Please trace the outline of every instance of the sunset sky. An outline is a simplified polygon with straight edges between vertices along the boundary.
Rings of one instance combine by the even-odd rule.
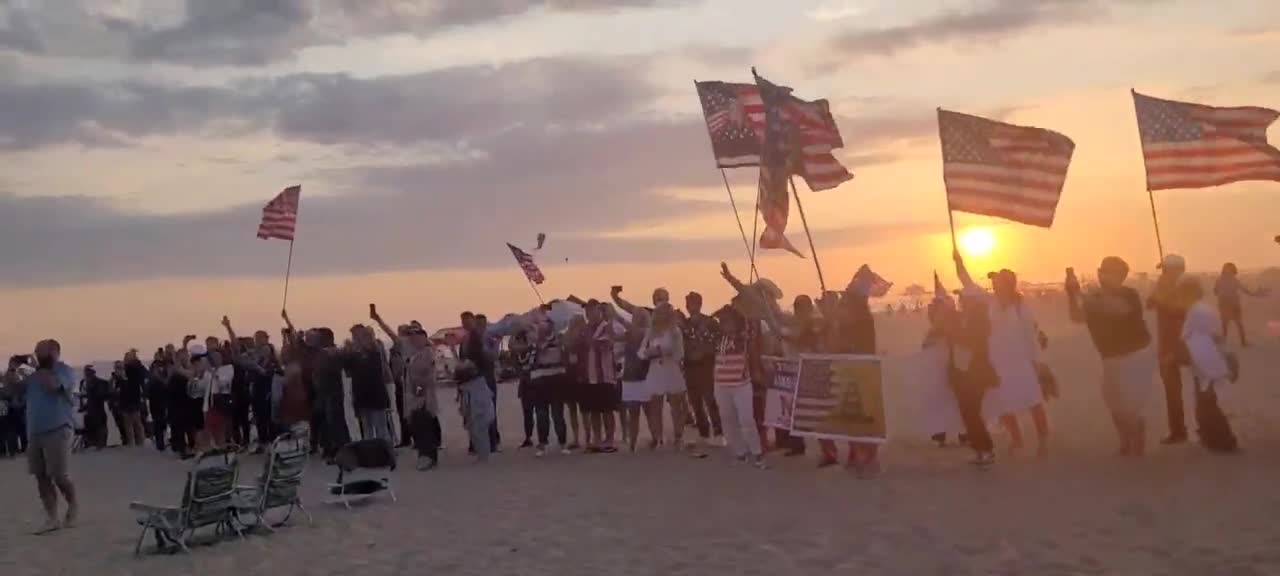
[[[830,288],[842,288],[858,265],[867,263],[899,286],[929,282],[933,269],[953,285],[935,110],[939,107],[1060,131],[1078,145],[1053,228],[1045,231],[957,213],[959,231],[986,226],[996,240],[991,254],[973,259],[975,270],[1009,267],[1034,280],[1059,280],[1066,265],[1089,271],[1108,253],[1124,257],[1140,272],[1158,260],[1130,91],[1214,105],[1280,106],[1280,3],[1275,0],[824,0],[0,0],[0,351],[27,351],[38,337],[57,337],[77,360],[114,357],[128,347],[150,349],[188,333],[213,334],[225,312],[244,330],[277,328],[288,243],[253,238],[262,205],[288,184],[304,187],[288,308],[301,325],[331,324],[341,333],[376,301],[392,323],[417,318],[433,329],[453,324],[462,308],[499,316],[537,303],[503,243],[531,246],[538,231],[550,237],[539,258],[546,275],[545,296],[605,297],[614,283],[641,301],[659,284],[679,295],[696,288],[717,306],[729,293],[715,272],[721,259],[746,276],[745,250],[709,144],[692,81],[750,81],[750,66],[807,99],[829,98],[847,146],[836,154],[857,176],[834,191],[800,191]],[[1230,259],[1249,269],[1280,264],[1280,182],[1255,182],[1202,190],[1159,191],[1155,196],[1167,249],[1186,255],[1192,269],[1211,271]],[[818,291],[812,261],[771,252],[758,265],[791,296]],[[757,172],[740,168],[728,175],[749,233]],[[794,206],[788,236],[808,251]]]

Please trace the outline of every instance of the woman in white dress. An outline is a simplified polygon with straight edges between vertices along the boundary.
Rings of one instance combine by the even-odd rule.
[[[1030,411],[1037,435],[1037,454],[1041,457],[1047,455],[1049,434],[1048,418],[1044,406],[1045,399],[1040,384],[1039,372],[1040,360],[1039,332],[1034,315],[1017,290],[1017,276],[1007,268],[993,275],[993,296],[989,295],[990,335],[988,340],[990,361],[998,377],[999,384],[988,392],[983,401],[983,414],[999,414],[1001,422],[1011,437],[1010,454],[1015,453],[1023,448],[1024,444],[1021,428],[1017,417],[1020,412]],[[958,275],[966,290],[973,292],[981,290],[972,280],[958,252],[955,255]]]
[[[684,354],[682,333],[675,310],[669,303],[663,302],[656,307],[652,316],[650,327],[639,352],[640,357],[650,359],[646,381],[647,389],[652,395],[651,409],[657,415],[650,424],[656,438],[663,438],[662,402],[665,397],[670,408],[675,446],[681,449],[684,425],[686,384],[682,364]]]

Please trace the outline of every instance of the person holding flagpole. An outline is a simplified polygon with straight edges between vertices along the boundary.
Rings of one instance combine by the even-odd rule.
[[[988,355],[999,380],[999,385],[985,396],[983,413],[1001,414],[1001,421],[1011,437],[1010,454],[1018,452],[1025,446],[1016,414],[1030,410],[1037,434],[1037,455],[1042,458],[1048,454],[1049,426],[1044,404],[1045,399],[1040,382],[1040,352],[1039,333],[1034,315],[1017,290],[1017,277],[1011,270],[1002,270],[993,276],[993,294],[988,294],[973,281],[958,250],[954,254],[957,274],[965,289],[974,297],[986,299],[990,323],[990,334],[988,338]]]

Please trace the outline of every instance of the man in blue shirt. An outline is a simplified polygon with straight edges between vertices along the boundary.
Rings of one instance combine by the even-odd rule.
[[[77,503],[74,486],[69,476],[68,463],[74,430],[72,395],[75,380],[74,371],[60,360],[60,344],[54,339],[40,341],[35,348],[37,371],[26,379],[27,401],[26,411],[29,440],[28,457],[30,471],[36,477],[40,498],[47,516],[46,522],[36,534],[43,534],[74,525],[77,513]],[[59,524],[57,512],[57,492],[62,493],[68,505],[64,520]]]

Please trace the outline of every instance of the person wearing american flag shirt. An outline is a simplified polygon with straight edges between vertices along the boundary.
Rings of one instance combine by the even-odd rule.
[[[758,322],[749,320],[739,308],[743,302],[743,295],[734,296],[733,304],[727,305],[714,314],[720,328],[720,338],[716,348],[714,379],[715,394],[728,448],[734,458],[743,462],[749,462],[758,469],[766,469],[762,442],[755,417],[753,383],[762,381],[763,371],[760,349]]]

